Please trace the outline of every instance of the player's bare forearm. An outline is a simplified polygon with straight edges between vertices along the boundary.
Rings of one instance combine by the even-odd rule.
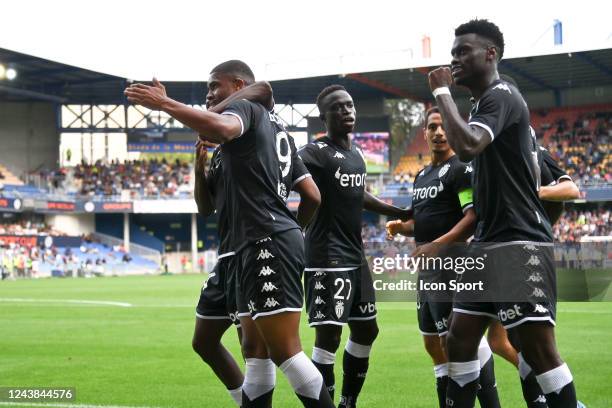
[[[393,205],[387,203],[374,196],[370,193],[364,190],[364,195],[363,208],[368,211],[394,218],[398,218],[404,221],[408,220],[412,215],[411,209],[402,209]]]
[[[319,189],[311,177],[307,177],[294,186],[293,190],[300,194],[300,202],[297,213],[298,224],[303,228],[312,220],[321,203],[321,197]]]
[[[464,214],[463,218],[449,231],[445,234],[433,241],[436,243],[442,243],[465,242],[474,232],[476,224],[476,218],[475,211],[470,208]]]
[[[206,177],[203,173],[196,171],[195,174],[195,183],[194,196],[197,206],[199,214],[203,216],[208,216],[214,213],[215,209],[212,196],[211,195],[208,186],[208,181]]]
[[[220,144],[225,143],[240,135],[241,127],[238,119],[230,115],[221,115],[217,113],[199,110],[169,98],[165,99],[159,108],[187,126],[200,134],[200,137],[210,142]]]
[[[274,106],[273,92],[270,84],[266,81],[258,81],[232,94],[218,104],[207,110],[214,113],[222,113],[232,102],[244,99],[254,102],[262,104],[266,109],[271,110]]]
[[[485,149],[491,141],[489,134],[483,129],[468,125],[461,116],[451,95],[444,94],[436,97],[436,102],[441,112],[446,132],[446,136],[452,148],[462,162],[469,162],[478,154]]]
[[[568,201],[576,199],[580,197],[580,193],[578,188],[574,182],[569,180],[564,180],[554,185],[548,186],[544,186],[540,187],[539,194],[539,198],[544,201]]]

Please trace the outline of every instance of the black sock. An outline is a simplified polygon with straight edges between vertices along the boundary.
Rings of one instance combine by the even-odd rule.
[[[357,399],[365,381],[366,376],[369,364],[369,358],[357,358],[345,350],[343,357],[343,379],[342,390],[339,408],[352,408],[356,407]]]
[[[501,407],[497,390],[494,368],[494,360],[492,355],[487,362],[483,366],[480,371],[479,384],[477,393],[477,397],[480,404],[481,408],[499,408]]]
[[[525,380],[521,378],[521,385],[524,398],[528,408],[546,408],[548,407],[546,398],[539,384],[536,379],[535,375],[533,371],[532,371],[526,376]]]
[[[272,408],[272,400],[274,389],[273,389],[268,392],[258,397],[251,401],[246,394],[242,391],[242,403],[241,408]]]
[[[446,396],[446,408],[474,408],[478,385],[478,378],[466,384],[462,387],[451,378],[449,378]]]
[[[436,388],[438,397],[439,405],[440,408],[445,408],[446,402],[446,393],[448,385],[448,381],[449,377],[447,376],[443,376],[441,377],[437,377],[436,380]]]
[[[296,393],[297,396],[300,400],[305,408],[336,408],[330,396],[325,383],[323,383],[317,400],[310,398],[306,397]]]
[[[576,392],[573,381],[564,386],[559,393],[553,392],[545,395],[550,408],[573,408],[577,406],[577,401]]]
[[[334,364],[322,364],[317,362],[313,360],[313,363],[317,368],[322,375],[324,383],[325,383],[328,391],[332,400],[334,399],[335,383]]]

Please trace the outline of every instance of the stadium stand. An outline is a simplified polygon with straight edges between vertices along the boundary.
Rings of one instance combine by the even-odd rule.
[[[0,183],[4,184],[5,185],[13,185],[20,186],[24,184],[20,179],[7,169],[7,167],[1,164],[0,165]]]

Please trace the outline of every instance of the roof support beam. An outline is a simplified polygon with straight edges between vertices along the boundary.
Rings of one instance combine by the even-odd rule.
[[[598,69],[609,76],[610,77],[612,77],[612,69],[600,63],[592,58],[592,57],[585,53],[579,53],[581,52],[573,54],[571,55],[573,55],[577,58],[589,64]]]

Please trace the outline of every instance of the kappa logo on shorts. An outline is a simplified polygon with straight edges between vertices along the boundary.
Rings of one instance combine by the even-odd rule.
[[[256,244],[259,244],[265,242],[272,241],[271,237],[267,237],[265,238],[264,238],[260,240],[256,241]]]
[[[272,274],[276,274],[276,272],[268,266],[263,266],[258,276],[269,276]]]
[[[541,264],[540,260],[536,255],[532,255],[527,262],[526,265],[537,266]]]
[[[536,245],[532,244],[527,244],[523,246],[523,249],[530,251],[538,251],[538,249]]]
[[[268,297],[265,302],[264,304],[264,308],[269,308],[277,306],[281,304],[274,298],[272,298]]]
[[[534,288],[534,290],[532,294],[533,297],[542,298],[546,298],[546,296],[542,289],[538,288]]]
[[[536,304],[534,308],[534,312],[537,313],[545,314],[549,312],[549,310],[540,304]]]
[[[535,272],[528,277],[527,281],[530,282],[543,282],[543,280],[544,280],[542,276],[539,272]]]
[[[320,277],[325,276],[325,272],[321,271],[317,271],[314,275],[314,277]]]
[[[540,403],[546,403],[547,401],[545,395],[540,394],[533,402]]]
[[[325,316],[320,310],[318,311],[317,312],[313,318],[314,319],[324,319],[325,317]]]
[[[319,296],[317,296],[314,303],[317,305],[326,304],[326,302]]]
[[[262,249],[257,257],[256,261],[257,260],[266,259],[272,258],[275,258],[273,254],[271,253],[266,249]]]
[[[325,290],[325,286],[319,281],[317,281],[314,286],[314,289],[317,290]]]
[[[261,292],[271,292],[279,289],[271,282],[265,282],[263,286],[262,287]]]
[[[473,167],[471,165],[467,165],[465,169],[464,174],[468,173],[472,173],[473,171]]]
[[[335,307],[335,311],[337,318],[339,318],[343,315],[344,311],[344,302],[339,300],[336,304]]]

